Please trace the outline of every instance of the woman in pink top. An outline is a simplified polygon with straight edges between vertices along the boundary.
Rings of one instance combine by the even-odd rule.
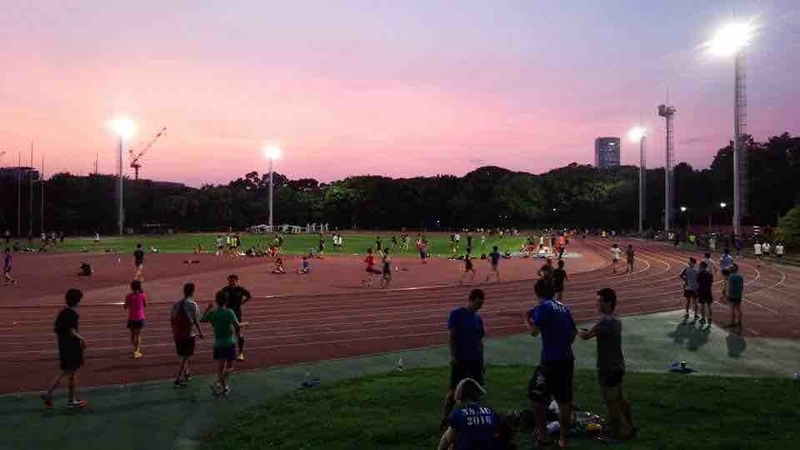
[[[140,352],[141,340],[141,331],[145,324],[145,311],[147,299],[146,295],[143,291],[141,281],[136,280],[131,282],[131,293],[126,296],[124,304],[124,308],[128,311],[128,318],[127,327],[131,333],[131,341],[133,348],[133,359],[139,359],[144,355]]]

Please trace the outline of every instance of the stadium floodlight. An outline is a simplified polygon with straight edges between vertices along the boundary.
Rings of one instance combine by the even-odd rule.
[[[681,206],[680,208],[681,212],[686,212],[688,208],[684,206]]]
[[[628,137],[631,141],[635,142],[639,142],[646,137],[646,129],[642,127],[637,126],[630,129],[628,133]]]
[[[742,22],[734,22],[723,25],[706,44],[707,49],[712,55],[720,57],[734,57],[735,63],[734,109],[733,188],[733,208],[732,223],[734,235],[738,237],[741,235],[741,215],[746,215],[748,194],[747,149],[743,142],[743,136],[746,132],[746,117],[745,50],[752,44],[758,28],[755,19]]]
[[[722,202],[719,204],[720,208],[724,208],[722,209],[726,208],[727,204],[724,202]]]
[[[117,218],[118,232],[121,236],[124,231],[124,215],[123,192],[123,154],[124,140],[134,136],[136,129],[136,125],[134,121],[126,117],[119,117],[110,121],[109,125],[114,134],[118,137],[119,141],[118,156],[118,185],[117,189],[118,199],[118,216]]]
[[[630,129],[628,133],[628,137],[631,141],[639,143],[640,149],[639,183],[639,203],[638,226],[638,230],[641,235],[644,231],[645,201],[645,191],[646,164],[645,145],[647,134],[646,129],[640,126],[637,126]]]
[[[273,167],[274,161],[280,158],[282,154],[282,150],[280,146],[271,144],[263,148],[263,156],[269,160],[269,219],[268,224],[270,231],[274,231],[273,226]]]

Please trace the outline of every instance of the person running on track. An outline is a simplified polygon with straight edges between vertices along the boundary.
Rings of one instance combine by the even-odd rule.
[[[427,251],[428,247],[427,246],[427,240],[423,237],[421,237],[417,242],[417,247],[420,257],[421,263],[423,264],[427,264],[427,256],[428,258]]]
[[[493,246],[493,251],[489,254],[490,262],[490,268],[491,266],[490,272],[487,276],[486,280],[488,283],[493,275],[498,282],[500,279],[499,267],[499,263],[501,256],[500,252],[499,254],[498,246]]]
[[[776,245],[775,249],[775,253],[778,260],[778,261],[782,260],[783,256],[784,256],[785,248],[782,242],[778,242]]]
[[[235,315],[238,322],[242,322],[243,317],[242,308],[246,303],[250,301],[252,297],[249,291],[238,284],[239,278],[237,274],[232,274],[227,277],[228,285],[221,290],[227,294],[227,308],[231,310]],[[238,349],[237,358],[240,362],[245,360],[244,351],[245,338],[242,330],[237,328],[237,347]]]
[[[11,274],[13,266],[13,257],[10,248],[6,247],[5,250],[4,257],[3,274],[5,285],[16,284],[16,280],[12,276]]]
[[[626,250],[626,261],[627,263],[626,272],[631,274],[634,270],[635,256],[635,251],[632,244],[629,244]]]
[[[471,378],[483,385],[485,372],[483,339],[485,335],[483,320],[478,313],[484,303],[485,295],[481,289],[473,289],[469,295],[466,306],[455,309],[450,313],[448,320],[448,345],[450,356],[450,365],[451,369],[450,386],[444,401],[440,427],[444,429],[454,405],[454,391],[457,385],[465,378]]]
[[[130,331],[134,359],[140,359],[143,355],[141,352],[141,332],[145,325],[145,310],[147,306],[147,297],[143,290],[141,281],[135,280],[130,283],[131,292],[126,296],[123,307],[127,310],[127,327]]]
[[[682,270],[679,277],[684,283],[685,312],[684,316],[684,320],[688,320],[690,304],[693,304],[694,314],[694,320],[698,320],[698,274],[695,268],[696,260],[694,257],[690,257],[688,266]]]
[[[727,298],[727,286],[728,277],[730,273],[730,269],[734,262],[732,257],[728,248],[726,248],[723,253],[720,259],[720,268],[721,274],[723,278],[722,289],[722,294],[723,298]]]
[[[84,352],[86,341],[78,332],[79,328],[79,316],[77,309],[83,296],[82,291],[75,289],[69,289],[65,296],[66,307],[60,311],[55,321],[54,330],[57,336],[61,372],[55,379],[51,385],[40,397],[48,408],[53,408],[52,393],[57,387],[63,377],[68,376],[68,409],[78,409],[87,406],[87,401],[77,399],[78,377],[78,371],[84,363]]]
[[[380,284],[380,288],[388,288],[392,279],[392,274],[391,259],[389,255],[390,250],[387,248],[383,250],[382,263],[382,275]]]
[[[557,263],[557,268],[552,271],[551,280],[556,301],[563,302],[563,295],[564,291],[565,283],[568,279],[568,275],[564,268],[565,264],[563,260],[559,259]]]
[[[230,388],[227,382],[229,375],[234,371],[234,363],[237,358],[234,336],[238,334],[241,327],[246,326],[248,323],[240,323],[232,310],[228,308],[228,294],[221,290],[215,295],[215,302],[209,304],[200,321],[212,323],[214,336],[213,356],[218,365],[218,380],[210,386],[212,394],[216,396],[230,394]]]
[[[621,250],[616,243],[613,245],[611,250],[613,259],[612,260],[612,267],[613,273],[617,273],[619,263]]]
[[[382,272],[374,267],[375,265],[375,260],[372,248],[367,249],[367,255],[363,261],[366,265],[365,276],[362,280],[362,286],[370,287],[374,275],[380,275]]]
[[[741,305],[743,297],[744,280],[741,274],[740,275],[738,265],[734,264],[730,268],[730,275],[728,280],[729,286],[729,290],[727,299],[731,307],[731,323],[726,327],[742,327],[742,314]]]
[[[136,268],[136,271],[134,276],[134,280],[143,281],[144,253],[141,243],[137,243],[136,248],[133,254],[134,258],[134,264]]]
[[[713,275],[708,270],[708,266],[702,262],[699,267],[700,271],[696,274],[697,284],[698,300],[701,317],[700,324],[703,325],[706,323],[706,317],[710,328],[712,318],[712,311],[713,295],[712,291],[713,279]]]
[[[203,339],[203,335],[198,321],[199,309],[197,305],[192,298],[195,291],[195,285],[192,283],[186,283],[183,288],[183,298],[173,304],[170,313],[170,321],[177,354],[181,361],[177,375],[174,383],[174,387],[185,387],[192,376],[189,366],[189,359],[193,356],[195,348],[195,336],[192,332],[192,326],[194,326],[197,332],[196,336]]]
[[[470,274],[469,282],[475,281],[476,272],[474,268],[473,259],[470,253],[467,253],[464,260],[465,265],[464,266],[464,272],[460,280],[459,279],[459,284],[463,284],[468,274]]]
[[[758,241],[756,241],[754,245],[754,252],[753,250],[754,257],[757,261],[757,269],[760,268],[760,264],[762,259],[762,252],[763,248],[762,244]]]

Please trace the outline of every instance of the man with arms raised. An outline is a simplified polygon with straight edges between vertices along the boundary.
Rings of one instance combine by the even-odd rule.
[[[484,374],[483,339],[485,332],[482,319],[478,313],[483,304],[485,296],[481,289],[475,289],[470,292],[466,307],[457,308],[451,312],[448,321],[448,328],[449,332],[448,343],[451,360],[451,375],[450,386],[443,407],[443,415],[441,423],[442,429],[447,425],[451,411],[454,405],[454,390],[463,379],[472,378],[480,385],[484,385]]]
[[[536,423],[535,439],[541,444],[547,444],[547,409],[552,397],[558,403],[559,409],[560,437],[558,443],[561,448],[566,446],[567,433],[572,423],[572,406],[574,359],[572,344],[578,332],[569,309],[561,303],[553,300],[552,286],[542,278],[536,282],[534,289],[540,303],[526,314],[526,321],[532,336],[542,335],[542,347],[540,363],[529,382],[528,397]]]

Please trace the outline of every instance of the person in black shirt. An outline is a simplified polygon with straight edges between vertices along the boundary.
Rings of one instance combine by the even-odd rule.
[[[379,235],[378,237],[377,235],[375,243],[376,245],[376,251],[380,253],[382,250],[382,241]]]
[[[133,280],[143,281],[143,273],[144,257],[145,255],[142,249],[142,244],[138,242],[135,252],[133,253],[134,257],[134,263],[136,268],[136,272]]]
[[[69,409],[83,408],[88,402],[76,398],[78,379],[78,371],[84,362],[85,339],[78,332],[79,316],[77,308],[83,296],[82,291],[75,289],[69,289],[65,296],[66,308],[59,312],[54,324],[54,332],[57,334],[61,373],[57,376],[48,390],[41,394],[41,398],[47,407],[53,408],[52,394],[64,376],[68,376],[68,393],[69,397],[67,405]]]
[[[228,275],[228,285],[221,290],[228,294],[228,300],[227,307],[233,311],[240,323],[243,321],[242,306],[251,299],[251,295],[249,291],[238,285],[239,277],[235,274]],[[238,354],[237,358],[240,362],[245,360],[243,350],[245,339],[242,329],[237,330],[238,346]]]
[[[463,284],[463,283],[467,276],[467,274],[470,274],[470,281],[474,281],[476,274],[472,260],[473,259],[470,253],[467,253],[464,259],[465,264],[464,267],[464,272],[460,280],[459,279],[459,284]]]
[[[466,240],[467,238],[467,248],[466,250],[467,254],[470,254],[472,250],[472,243],[473,237],[469,231],[468,230]]]
[[[390,250],[387,248],[383,250],[382,265],[382,276],[380,284],[380,288],[388,288],[390,283],[392,279],[392,275],[391,260],[389,254]]]
[[[563,302],[564,283],[568,278],[567,274],[564,268],[565,264],[563,260],[559,259],[557,263],[557,269],[552,270],[551,277],[551,281],[555,295],[556,301]]]

